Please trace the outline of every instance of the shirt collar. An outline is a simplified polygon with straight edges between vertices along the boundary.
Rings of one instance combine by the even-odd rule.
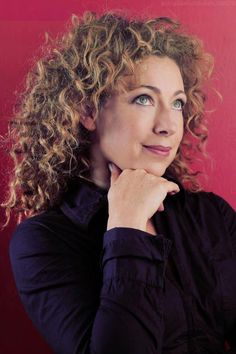
[[[66,195],[65,198],[60,207],[63,212],[71,221],[85,230],[87,229],[91,220],[101,207],[107,204],[107,190],[97,186],[91,182],[79,178],[76,183],[73,183]]]
[[[76,182],[71,185],[60,207],[63,213],[75,224],[81,228],[87,230],[91,221],[97,212],[103,207],[108,205],[108,201],[107,196],[108,190],[100,187],[89,181],[79,178]],[[169,175],[162,176],[165,177],[179,185],[180,192],[173,196],[167,196],[168,200],[170,198],[178,199],[182,206],[186,206],[185,205],[186,192],[181,183],[173,177]]]

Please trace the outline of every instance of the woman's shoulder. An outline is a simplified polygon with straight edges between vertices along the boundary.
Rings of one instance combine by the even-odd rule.
[[[62,230],[64,227],[69,226],[70,223],[68,219],[60,209],[61,208],[53,208],[25,219],[20,223],[16,226],[15,233],[14,231],[13,237],[18,234],[22,234],[20,233],[26,234],[29,230],[29,234],[32,230],[40,230],[54,234],[59,230]]]
[[[11,255],[14,256],[22,254],[28,254],[45,250],[49,251],[55,249],[53,250],[65,249],[65,244],[73,243],[76,231],[71,222],[61,211],[60,208],[55,208],[26,219],[16,226],[15,230],[10,240],[9,249]]]
[[[207,207],[211,206],[215,208],[221,213],[226,213],[229,211],[235,213],[235,211],[231,205],[221,196],[213,192],[207,191],[192,192],[187,190],[185,192],[187,202]]]
[[[198,191],[192,191],[185,186],[175,177],[168,175],[168,179],[178,184],[180,188],[180,193],[177,193],[175,198],[177,202],[190,208],[193,209],[199,210],[199,208],[203,209],[204,208],[208,208],[213,209],[217,212],[225,214],[230,213],[235,214],[235,210],[232,207],[224,198],[217,194],[211,191],[207,191],[203,189]]]
[[[217,225],[223,225],[231,235],[236,235],[236,212],[233,208],[224,198],[217,194],[213,192],[200,191],[195,193],[191,192],[186,192],[186,200],[187,208],[191,209],[192,213],[196,216],[206,221],[205,222]]]

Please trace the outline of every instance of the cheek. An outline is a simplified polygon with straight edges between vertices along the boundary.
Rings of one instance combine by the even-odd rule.
[[[180,131],[179,136],[179,143],[182,141],[184,132],[183,127]]]
[[[111,129],[106,129],[106,131],[102,135],[100,141],[100,145],[103,151],[104,152],[109,154],[110,153],[119,152],[122,146],[126,147],[129,140],[129,138],[127,134],[127,131],[122,127],[120,125],[114,124],[114,125],[109,128]]]
[[[123,121],[118,124],[114,125],[111,130],[113,138],[119,139],[120,141],[125,143],[129,145],[133,142],[137,142],[141,141],[146,127],[139,124],[138,126],[137,122],[131,123],[133,122],[125,122]]]
[[[182,140],[184,132],[184,125],[183,118],[182,120],[179,124],[178,129],[178,136],[179,142]]]

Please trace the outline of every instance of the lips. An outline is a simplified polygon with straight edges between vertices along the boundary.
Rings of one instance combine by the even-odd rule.
[[[165,151],[166,152],[171,150],[171,147],[167,147],[160,145],[150,145],[148,146],[144,145],[145,147],[161,151]]]
[[[154,153],[158,155],[167,156],[168,156],[171,149],[171,147],[167,147],[160,145],[150,145],[148,146],[144,145],[145,148],[149,150],[149,151]]]

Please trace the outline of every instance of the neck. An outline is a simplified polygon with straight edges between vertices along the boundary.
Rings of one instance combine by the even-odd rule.
[[[99,146],[96,145],[98,144],[94,144],[91,149],[91,159],[92,163],[91,168],[91,177],[94,183],[98,186],[105,189],[109,189],[110,185],[110,172],[108,166],[108,160],[106,160],[100,151]]]

